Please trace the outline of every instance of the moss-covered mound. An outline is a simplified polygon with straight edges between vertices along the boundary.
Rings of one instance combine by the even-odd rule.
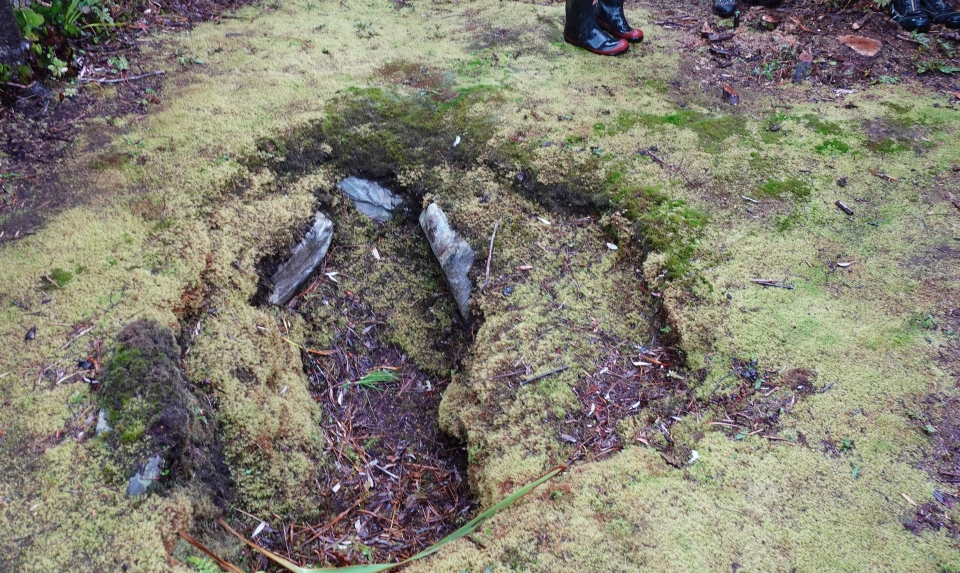
[[[103,434],[122,467],[133,468],[141,466],[150,456],[160,455],[165,469],[159,484],[181,483],[196,479],[213,487],[221,497],[227,484],[222,458],[215,444],[213,422],[190,390],[180,365],[180,350],[170,329],[153,320],[139,319],[125,326],[117,335],[117,347],[104,376],[99,401],[111,430]]]

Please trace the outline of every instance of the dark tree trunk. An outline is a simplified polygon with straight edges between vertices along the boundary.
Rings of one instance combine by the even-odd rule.
[[[0,0],[0,63],[7,64],[16,64],[21,62],[24,50],[24,40],[12,8],[11,0]]]

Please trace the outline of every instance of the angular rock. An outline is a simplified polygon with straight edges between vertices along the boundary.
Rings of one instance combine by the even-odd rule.
[[[371,181],[351,176],[341,181],[338,185],[345,195],[353,201],[357,209],[363,214],[381,223],[391,219],[393,209],[402,203],[402,199],[376,183]]]
[[[436,203],[431,203],[420,216],[419,220],[434,253],[440,263],[462,317],[466,320],[470,318],[469,299],[472,285],[467,275],[474,261],[474,253],[472,249],[450,226],[446,216]]]
[[[293,250],[289,259],[278,268],[277,272],[270,278],[274,288],[268,300],[272,304],[282,305],[287,303],[296,293],[298,286],[309,277],[323,259],[329,247],[332,238],[333,224],[323,213],[318,212],[313,226],[303,239]]]
[[[146,492],[149,487],[160,477],[163,458],[160,454],[156,454],[148,459],[144,467],[131,477],[128,483],[127,495],[132,497],[140,495]]]
[[[96,435],[112,431],[111,427],[108,423],[106,410],[102,409],[99,412],[96,428]]]

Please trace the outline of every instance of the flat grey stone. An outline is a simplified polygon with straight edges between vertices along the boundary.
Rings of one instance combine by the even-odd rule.
[[[161,473],[161,466],[163,459],[160,454],[156,454],[149,459],[143,468],[131,477],[128,484],[127,494],[132,497],[140,495],[146,492],[150,485],[160,477]]]
[[[303,239],[292,251],[290,258],[280,266],[271,279],[273,290],[268,300],[271,304],[284,305],[296,294],[298,286],[311,275],[325,256],[331,242],[333,230],[333,223],[322,213],[318,212],[313,226]]]
[[[109,425],[107,421],[107,415],[105,410],[101,409],[99,412],[96,428],[96,435],[112,431],[112,429]]]
[[[440,263],[462,317],[468,321],[470,316],[469,301],[472,285],[467,275],[472,266],[474,259],[474,253],[471,247],[450,227],[447,217],[435,203],[431,203],[420,216],[419,220],[434,253]]]
[[[338,185],[345,195],[353,201],[357,209],[363,214],[381,223],[391,219],[393,209],[402,203],[402,199],[385,188],[371,181],[351,176],[341,181]]]

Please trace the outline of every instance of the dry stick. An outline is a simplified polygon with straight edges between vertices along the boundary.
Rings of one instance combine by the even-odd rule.
[[[521,386],[531,383],[549,376],[566,370],[570,367],[564,366],[545,373],[521,382],[520,385]]]
[[[34,81],[29,84],[25,85],[17,83],[11,82],[0,82],[0,85],[22,89],[28,89],[32,87],[37,83]]]
[[[764,286],[775,287],[782,288],[790,290],[794,290],[794,287],[791,285],[787,285],[775,280],[771,279],[755,279],[751,278],[750,281],[759,285]]]
[[[485,279],[483,284],[480,290],[483,291],[489,282],[490,266],[491,265],[494,243],[498,228],[499,224],[503,219],[499,219],[495,224],[493,232],[491,237],[486,265]]]
[[[133,81],[153,76],[161,75],[165,74],[165,69],[156,71],[140,75],[114,79],[85,79],[81,80],[81,83],[97,83],[106,84],[119,83]]]
[[[61,351],[67,348],[74,342],[91,331],[95,328],[92,326],[86,329],[85,329],[80,332],[75,336],[69,340],[66,344],[62,346]]]

